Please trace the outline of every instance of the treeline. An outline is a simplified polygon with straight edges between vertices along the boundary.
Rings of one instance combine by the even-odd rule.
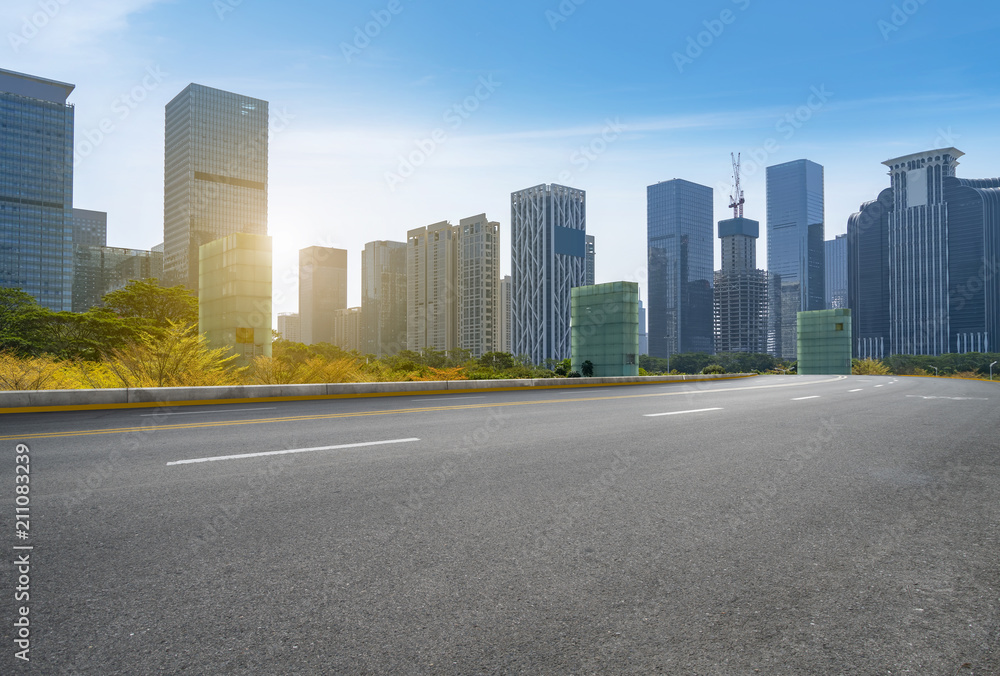
[[[895,375],[930,375],[953,376],[989,376],[991,363],[1000,361],[1000,353],[967,353],[963,354],[947,354],[939,356],[905,355],[893,355],[880,361]],[[1000,375],[1000,362],[993,368],[994,375]]]
[[[779,373],[794,368],[794,363],[786,363],[769,354],[739,353],[723,353],[712,355],[705,353],[680,353],[672,356],[668,359],[643,355],[638,358],[638,363],[641,369],[650,374],[697,374],[705,372],[707,368],[712,372],[720,372],[716,367],[720,367],[722,373],[763,373],[774,372]]]
[[[194,294],[183,287],[163,287],[154,279],[130,282],[125,288],[104,295],[102,307],[96,307],[82,313],[52,311],[39,305],[32,296],[19,289],[0,288],[0,352],[23,357],[38,357],[46,355],[59,359],[81,359],[98,362],[114,351],[149,336],[159,336],[173,324],[183,326],[196,325],[198,321],[198,302]]]
[[[163,287],[155,280],[136,281],[104,297],[103,306],[84,313],[54,312],[39,306],[31,296],[17,289],[0,289],[0,390],[320,383],[329,383],[551,378],[587,375],[587,362],[580,373],[571,371],[570,359],[534,365],[529,358],[495,351],[475,359],[467,350],[403,352],[390,356],[367,355],[328,344],[306,345],[274,337],[271,357],[260,356],[240,364],[230,348],[209,348],[205,337],[197,333],[198,305],[195,295],[183,287]],[[665,358],[639,356],[639,374],[758,373],[794,373],[797,364],[784,362],[768,354],[726,354],[684,353]],[[854,360],[855,374],[934,375],[972,377],[987,377],[990,363],[999,359],[999,354],[966,354],[935,357],[895,355],[884,360]]]

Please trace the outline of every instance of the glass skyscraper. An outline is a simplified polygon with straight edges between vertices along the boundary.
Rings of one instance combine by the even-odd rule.
[[[949,229],[949,285],[950,321],[949,352],[1000,352],[1000,249],[1000,178],[986,179],[963,179],[948,176],[944,181],[944,197],[948,207]]]
[[[166,105],[165,124],[164,273],[169,283],[186,285],[193,290],[198,290],[198,258],[200,245],[237,233],[267,235],[268,102],[192,83]]]
[[[21,289],[31,295],[43,306],[55,311],[72,310],[73,242],[72,212],[74,125],[74,107],[66,102],[74,85],[0,69],[0,286]]]
[[[965,154],[954,148],[942,148],[903,156],[883,162],[890,169],[891,187],[882,191],[877,200],[866,205],[848,221],[849,303],[855,318],[854,356],[879,358],[892,354],[939,354],[996,351],[1000,325],[1000,179],[962,179],[955,176],[959,158]]]
[[[647,201],[648,283],[649,287],[648,332],[650,356],[662,357],[685,352],[713,352],[713,189],[680,178],[647,186]]]
[[[824,188],[824,171],[822,165],[802,159],[766,168],[768,270],[773,285],[769,310],[769,341],[777,356],[786,359],[796,359],[796,338],[797,312],[825,309]]]
[[[849,218],[847,229],[848,305],[852,312],[853,342],[853,355],[858,358],[871,358],[880,359],[889,355],[890,346],[889,335],[889,255],[888,244],[889,216],[893,209],[893,193],[890,187],[880,193],[877,199],[862,205],[860,211]]]
[[[393,355],[407,348],[407,246],[406,242],[384,241],[366,242],[362,257],[362,301],[361,352],[378,356]]]
[[[848,307],[847,302],[847,235],[838,235],[834,239],[825,241],[825,297],[826,309],[839,309]]]
[[[513,355],[527,355],[533,363],[540,364],[549,359],[561,360],[571,356],[571,288],[587,285],[586,194],[583,190],[553,184],[536,186],[511,194],[511,338]]]

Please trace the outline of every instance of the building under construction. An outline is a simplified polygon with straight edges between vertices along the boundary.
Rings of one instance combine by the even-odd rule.
[[[744,199],[739,180],[739,159],[732,158],[736,185],[730,206],[734,211],[734,218],[718,222],[718,233],[722,246],[722,269],[714,272],[714,334],[715,348],[718,353],[731,352],[764,353],[768,352],[767,337],[768,279],[766,271],[756,269],[756,241],[759,236],[759,222],[743,217]]]

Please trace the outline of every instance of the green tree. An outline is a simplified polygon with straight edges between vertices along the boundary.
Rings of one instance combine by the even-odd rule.
[[[51,313],[44,319],[45,333],[36,343],[41,351],[61,359],[82,358],[91,361],[98,361],[112,350],[134,341],[146,326],[141,318],[123,318],[104,308],[93,308],[85,313],[62,312]]]
[[[131,280],[126,287],[107,294],[103,297],[103,306],[121,317],[145,319],[154,329],[165,329],[171,324],[196,325],[198,321],[198,300],[196,295],[184,286],[162,287],[157,279]]]
[[[593,377],[594,369],[593,363],[589,360],[585,360],[581,366],[581,372],[583,377]]]
[[[0,288],[0,351],[8,351],[21,355],[38,355],[44,352],[42,344],[46,333],[46,326],[53,312],[39,305],[31,295],[17,288]]]
[[[510,369],[515,366],[514,358],[510,353],[504,352],[490,352],[484,354],[479,358],[478,362],[481,367],[485,369],[491,369],[495,371],[501,371]]]

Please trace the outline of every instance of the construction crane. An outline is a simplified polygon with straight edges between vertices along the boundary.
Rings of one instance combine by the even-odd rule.
[[[740,183],[740,171],[741,161],[740,154],[735,155],[731,153],[735,183],[735,194],[730,197],[731,202],[729,206],[733,209],[735,218],[742,218],[744,214],[743,206],[745,201],[742,189]]]

